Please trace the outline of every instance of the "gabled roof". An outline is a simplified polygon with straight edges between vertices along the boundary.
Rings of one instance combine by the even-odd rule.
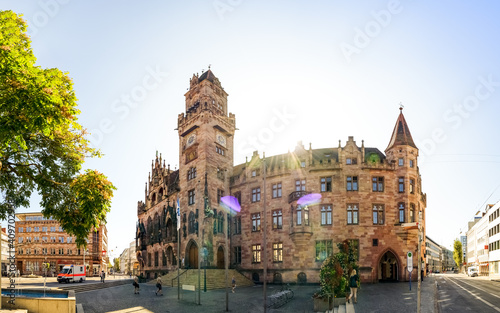
[[[408,126],[402,113],[402,108],[400,108],[400,114],[398,118],[392,134],[391,139],[388,146],[385,151],[386,151],[398,145],[408,145],[412,147],[417,148],[413,140]]]

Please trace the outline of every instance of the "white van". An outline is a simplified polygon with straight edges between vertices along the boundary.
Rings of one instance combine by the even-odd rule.
[[[64,282],[68,283],[71,282],[81,282],[86,280],[86,270],[84,265],[66,265],[58,275],[56,280],[60,283]]]
[[[472,277],[477,276],[478,276],[478,268],[476,267],[469,267],[468,270],[468,276]]]

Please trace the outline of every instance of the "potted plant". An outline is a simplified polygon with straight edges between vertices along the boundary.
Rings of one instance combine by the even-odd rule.
[[[349,291],[348,284],[349,275],[353,269],[358,269],[356,248],[352,242],[346,240],[336,245],[340,251],[326,258],[321,267],[320,272],[320,290],[313,295],[314,311],[320,311],[331,310],[334,306],[338,306],[345,303]]]

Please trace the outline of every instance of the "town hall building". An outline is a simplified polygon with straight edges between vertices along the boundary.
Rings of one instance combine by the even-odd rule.
[[[421,215],[422,239],[425,241],[425,222],[426,194],[421,190],[421,178],[418,166],[418,151],[401,109],[387,147],[383,152],[373,147],[366,147],[363,140],[359,145],[351,136],[343,145],[340,139],[336,147],[315,149],[298,144],[294,151],[268,157],[260,156],[257,151],[243,164],[233,165],[236,123],[236,116],[228,111],[228,94],[210,69],[200,75],[193,75],[185,99],[185,112],[178,115],[179,155],[179,169],[171,170],[160,155],[154,159],[145,189],[144,201],[138,201],[136,238],[137,254],[142,275],[151,278],[176,270],[178,266],[190,269],[202,267],[223,268],[225,248],[229,253],[229,267],[237,270],[255,282],[319,282],[319,272],[323,259],[337,251],[337,243],[349,240],[357,246],[361,279],[365,282],[394,281],[408,281],[407,251],[424,257],[425,242],[418,254],[417,222]],[[242,207],[240,212],[222,207],[220,199],[228,195],[234,196]],[[317,202],[304,204],[298,200],[312,194],[321,196]],[[416,277],[417,258],[413,258],[413,276]],[[177,199],[180,205],[180,217],[176,215]]]

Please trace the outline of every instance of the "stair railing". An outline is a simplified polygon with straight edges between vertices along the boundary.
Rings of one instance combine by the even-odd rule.
[[[184,271],[177,276],[172,279],[171,282],[171,287],[175,286],[174,285],[174,281],[178,279],[178,277],[180,281],[182,275],[183,276],[185,274],[187,275],[188,270],[186,268]]]

